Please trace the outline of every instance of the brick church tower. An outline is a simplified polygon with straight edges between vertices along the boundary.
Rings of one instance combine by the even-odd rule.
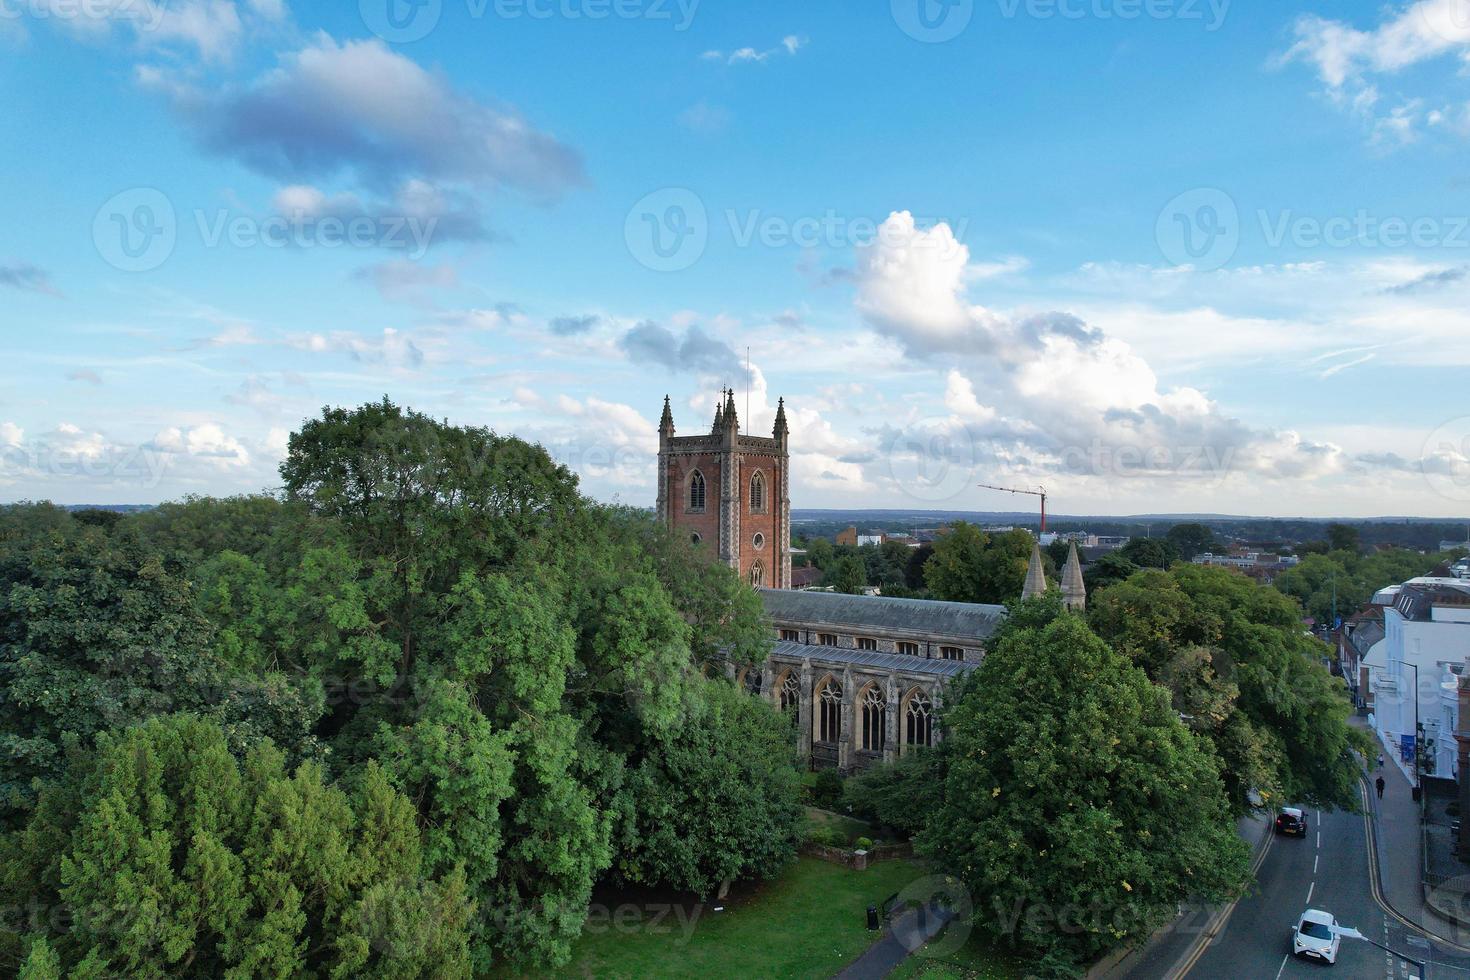
[[[733,391],[724,391],[709,434],[677,437],[667,395],[659,428],[657,513],[660,520],[690,536],[692,540],[717,550],[718,557],[754,586],[789,589],[791,578],[788,430],[783,401],[779,404],[772,438],[741,435]]]

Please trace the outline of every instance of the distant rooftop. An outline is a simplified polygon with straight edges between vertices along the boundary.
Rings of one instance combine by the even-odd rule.
[[[862,596],[831,593],[760,589],[760,593],[767,615],[778,621],[939,634],[986,639],[994,633],[1007,614],[1004,606],[877,596]]]

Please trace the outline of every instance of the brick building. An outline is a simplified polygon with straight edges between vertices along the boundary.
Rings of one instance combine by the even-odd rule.
[[[756,587],[789,588],[791,581],[788,428],[783,401],[778,407],[772,438],[741,435],[733,391],[725,391],[708,434],[676,436],[669,398],[665,398],[659,433],[657,515],[662,521],[687,533],[692,541],[717,549],[718,558]]]

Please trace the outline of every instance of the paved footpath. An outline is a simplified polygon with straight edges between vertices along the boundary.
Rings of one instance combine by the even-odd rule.
[[[912,950],[917,949],[940,932],[951,914],[948,910],[932,906],[927,909],[913,909],[901,914],[875,943],[860,957],[837,975],[836,980],[880,980],[885,977],[909,956]]]

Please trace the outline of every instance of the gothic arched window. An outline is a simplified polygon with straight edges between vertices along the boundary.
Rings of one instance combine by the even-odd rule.
[[[696,470],[691,477],[689,485],[689,510],[694,511],[703,511],[706,504],[706,484],[702,473]]]
[[[760,471],[756,471],[751,479],[750,488],[750,508],[752,512],[761,512],[765,510],[765,481],[763,475]]]
[[[932,701],[921,691],[916,691],[908,698],[905,708],[905,720],[904,741],[907,746],[932,746],[933,710]]]
[[[886,740],[886,701],[877,685],[870,685],[864,692],[861,705],[861,737],[860,748],[873,752],[883,751]]]
[[[841,729],[842,690],[839,682],[829,678],[822,688],[818,696],[817,741],[831,743],[838,741]]]
[[[752,567],[749,574],[751,586],[760,587],[764,585],[764,571],[763,564],[758,560]]]
[[[794,672],[787,672],[780,687],[780,706],[782,711],[799,710],[800,698],[800,683]]]
[[[752,695],[759,695],[761,692],[763,677],[760,668],[750,668],[745,672],[744,681],[744,686],[747,692]]]

